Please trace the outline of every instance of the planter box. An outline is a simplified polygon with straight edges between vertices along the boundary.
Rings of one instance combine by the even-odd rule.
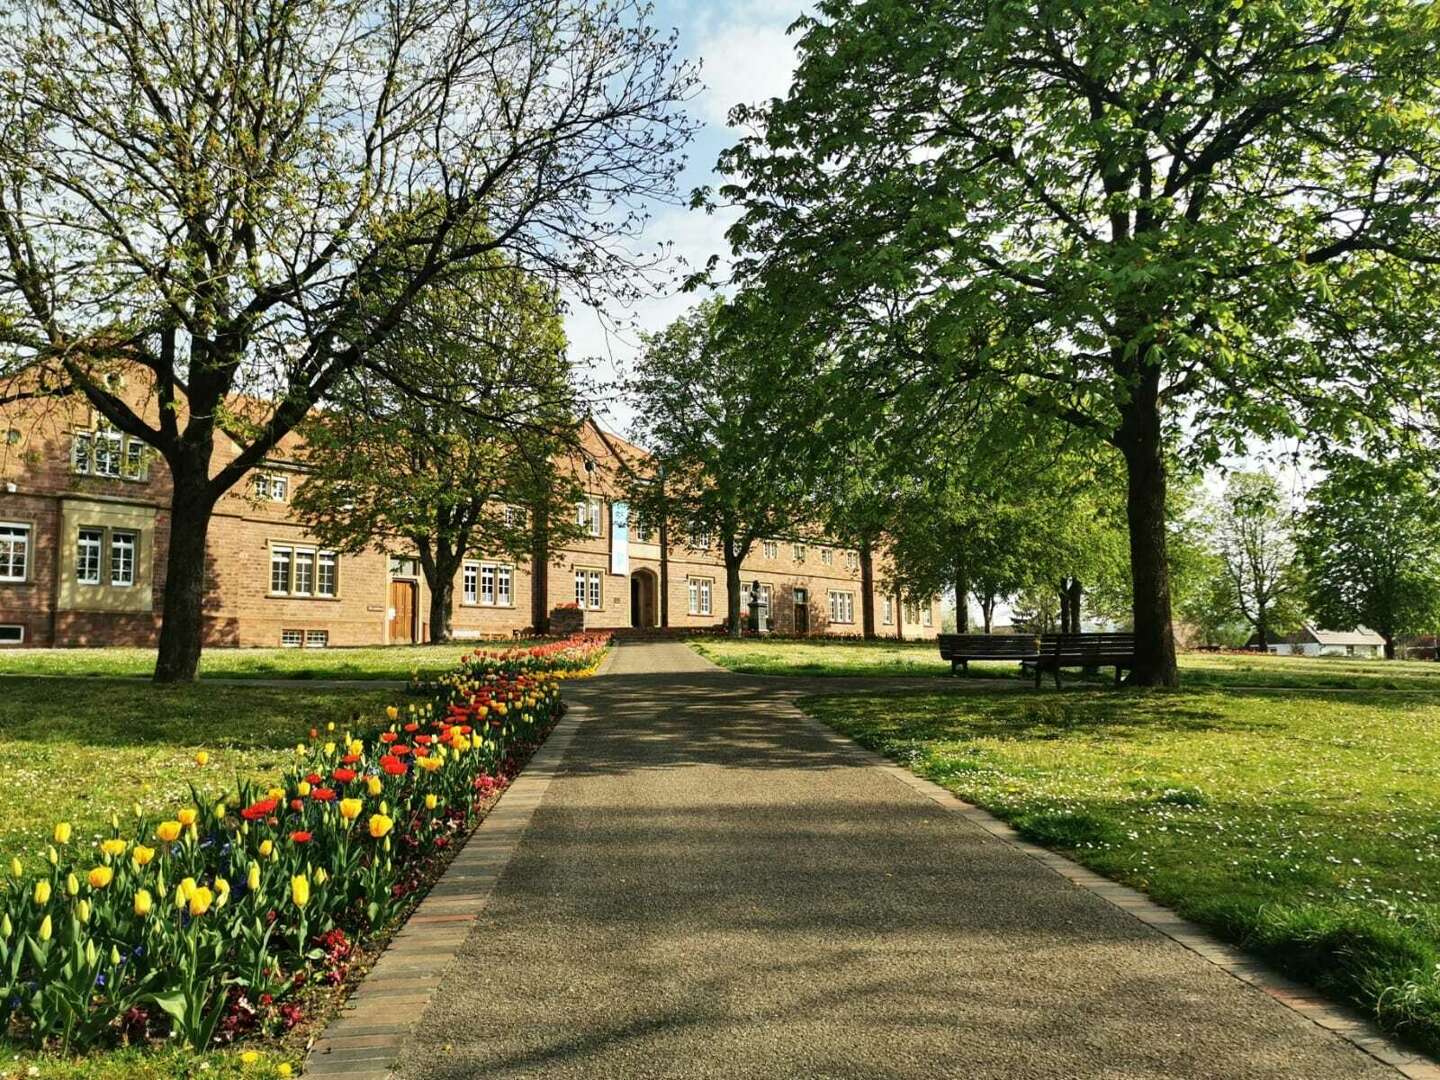
[[[551,609],[550,617],[549,634],[557,636],[567,636],[584,631],[584,619],[585,613],[582,609],[569,607]]]

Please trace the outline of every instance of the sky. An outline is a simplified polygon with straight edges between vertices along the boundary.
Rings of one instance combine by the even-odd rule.
[[[787,93],[794,66],[794,49],[785,29],[806,9],[798,0],[657,0],[651,23],[664,31],[677,30],[679,55],[699,61],[703,90],[688,106],[691,117],[702,126],[687,149],[688,163],[677,184],[685,199],[694,188],[718,184],[720,178],[713,168],[720,153],[735,142],[738,133],[726,126],[726,117],[734,104],[759,102]],[[597,360],[593,376],[604,385],[624,375],[638,348],[637,333],[658,331],[699,300],[696,294],[671,293],[646,299],[630,310],[611,303],[602,316],[592,309],[572,303],[566,322],[572,360]],[[693,212],[684,205],[656,205],[642,241],[644,247],[663,242],[672,245],[673,254],[694,269],[702,267],[711,255],[725,256],[730,251],[723,235],[734,214]],[[630,435],[631,412],[612,390],[601,390],[596,408],[598,420],[621,435]]]

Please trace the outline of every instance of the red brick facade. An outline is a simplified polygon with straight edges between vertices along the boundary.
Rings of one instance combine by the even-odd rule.
[[[79,400],[35,406],[27,402],[0,408],[0,645],[53,646],[154,644],[163,599],[170,488],[166,467],[147,449],[99,429],[92,411]],[[266,494],[257,494],[255,475],[220,499],[208,535],[207,637],[209,645],[366,645],[428,639],[428,590],[404,551],[330,555],[293,519],[288,501],[305,476],[295,463],[296,440],[285,441],[264,470]],[[622,574],[612,560],[622,455],[639,455],[639,450],[589,424],[584,433],[587,487],[598,504],[598,534],[549,553],[546,611],[577,600],[577,573],[582,573],[587,627],[659,626],[663,607],[670,627],[714,627],[725,617],[725,574],[717,549],[692,550],[685,538],[672,538],[663,572],[669,581],[667,604],[660,604],[661,549],[630,536]],[[746,587],[757,580],[771,589],[774,628],[784,633],[860,634],[862,611],[856,553],[828,546],[782,540],[757,546],[743,567]],[[506,637],[535,624],[534,568],[527,561],[471,559],[456,580],[453,625],[457,637]],[[882,636],[931,637],[938,631],[940,613],[935,602],[903,614],[898,602],[876,593],[876,629]]]

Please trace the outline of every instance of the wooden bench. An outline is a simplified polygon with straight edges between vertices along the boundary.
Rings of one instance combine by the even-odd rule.
[[[1061,687],[1061,669],[1065,667],[1092,668],[1111,666],[1115,667],[1115,684],[1120,685],[1123,671],[1133,669],[1135,662],[1135,635],[1131,633],[1083,633],[1044,635],[1040,641],[1039,655],[1034,659],[1036,689],[1040,687],[1043,672],[1052,671],[1056,687]]]
[[[995,635],[940,634],[938,640],[941,658],[951,662],[953,675],[962,670],[968,674],[968,661],[1002,660],[1019,661],[1022,665],[1035,662],[1040,655],[1039,640],[1032,635],[1008,634]]]

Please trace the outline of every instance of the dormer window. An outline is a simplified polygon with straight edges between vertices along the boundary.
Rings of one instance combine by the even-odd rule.
[[[274,474],[260,474],[255,477],[254,488],[256,497],[264,501],[286,502],[288,495],[288,477]]]

